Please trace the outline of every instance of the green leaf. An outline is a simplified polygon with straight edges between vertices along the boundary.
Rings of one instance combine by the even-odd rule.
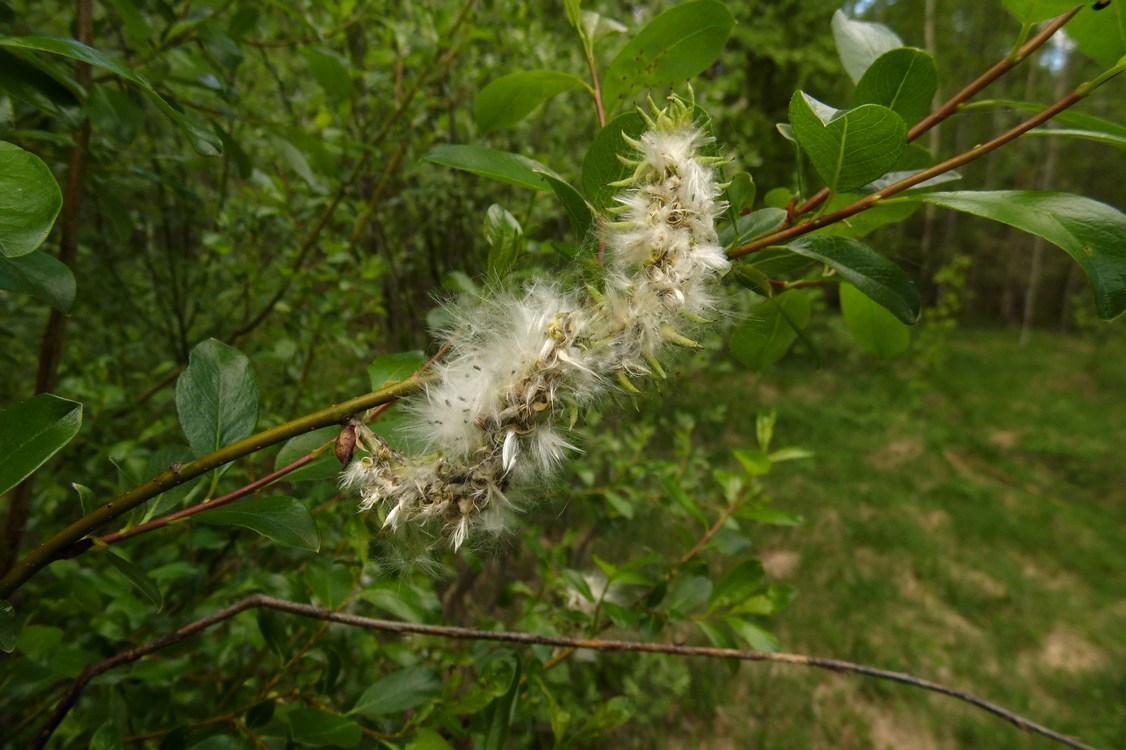
[[[359,744],[362,738],[361,727],[357,722],[347,717],[333,714],[314,708],[296,708],[286,716],[291,728],[293,742],[304,747],[330,745],[345,748],[352,748]]]
[[[892,313],[850,284],[840,284],[840,302],[845,322],[853,338],[860,346],[882,358],[888,358],[906,351],[910,343],[910,334],[908,326],[896,318]]]
[[[584,81],[573,75],[557,71],[540,69],[516,72],[494,80],[484,87],[477,95],[474,107],[474,117],[482,133],[486,134],[516,124],[548,100],[576,86],[582,86]]]
[[[752,650],[768,653],[775,653],[781,650],[781,645],[777,638],[770,632],[741,618],[735,617],[728,617],[724,621],[735,633],[739,638],[747,643]]]
[[[866,104],[874,104],[888,107],[901,116],[908,126],[913,125],[929,114],[937,88],[938,79],[937,68],[933,57],[923,50],[901,47],[883,54],[870,65],[858,83],[851,100],[851,107],[856,107]]]
[[[886,107],[870,104],[847,110],[836,110],[798,90],[792,97],[789,108],[789,117],[796,137],[817,172],[832,191],[846,191],[860,187],[884,174],[895,166],[906,145],[907,125],[900,116]]]
[[[511,682],[506,691],[491,702],[484,712],[486,727],[484,742],[484,750],[505,750],[511,725],[516,711],[520,686],[520,677],[522,669],[521,661],[516,657]]]
[[[498,204],[492,204],[487,211],[484,226],[484,236],[490,248],[487,261],[487,269],[491,276],[498,279],[505,278],[511,271],[526,248],[527,242],[520,224],[512,214]]]
[[[764,475],[768,473],[772,467],[769,457],[762,450],[735,449],[733,453],[735,457],[748,473],[751,477]]]
[[[283,445],[275,460],[275,471],[284,467],[325,444],[335,440],[340,431],[340,427],[334,426],[324,428],[292,438]],[[312,462],[286,475],[283,480],[289,482],[300,481],[320,481],[336,477],[340,472],[340,464],[332,450],[326,449]]]
[[[192,117],[187,116],[160,96],[143,77],[99,51],[76,40],[36,36],[0,38],[0,46],[12,49],[26,49],[55,54],[105,69],[136,85],[150,97],[153,102],[162,112],[176,123],[189,139],[196,151],[204,155],[218,155],[222,153],[222,143],[218,136]]]
[[[761,561],[757,559],[748,559],[738,564],[718,581],[711,595],[709,602],[709,608],[713,610],[719,607],[741,603],[759,591],[765,579],[765,572]]]
[[[432,729],[424,727],[417,732],[409,743],[406,745],[405,750],[454,750],[453,746],[448,743],[442,736]]]
[[[1126,216],[1114,207],[1083,197],[1064,193],[1031,191],[962,191],[921,194],[920,200],[994,220],[1044,238],[1066,251],[1085,271],[1093,288],[1098,316],[1112,320],[1126,310]]]
[[[366,689],[349,712],[349,715],[357,714],[370,718],[375,718],[383,715],[398,713],[415,708],[439,696],[443,688],[443,682],[437,670],[416,666],[399,670],[383,677]]]
[[[259,393],[256,379],[249,359],[238,350],[215,339],[209,339],[196,346],[190,353],[188,366],[178,378],[175,397],[180,423],[194,454],[197,458],[251,435],[257,422]]]
[[[371,387],[373,391],[379,390],[393,383],[399,382],[408,378],[421,368],[425,363],[427,358],[421,350],[412,350],[379,356],[369,364],[368,371]]]
[[[792,252],[824,263],[836,270],[839,275],[891,312],[904,323],[913,324],[918,320],[921,304],[916,287],[906,273],[894,263],[865,245],[853,239],[821,235],[808,235],[794,240],[787,246]]]
[[[730,179],[729,184],[725,191],[725,196],[730,208],[736,215],[740,215],[746,210],[750,210],[753,206],[756,193],[756,187],[750,174],[743,172],[739,172]]]
[[[82,404],[49,394],[38,394],[0,412],[0,496],[5,493],[32,473],[68,443],[77,433],[82,423]]]
[[[767,207],[757,210],[739,218],[734,225],[725,225],[720,232],[720,241],[724,247],[733,247],[752,240],[780,228],[786,220],[787,214],[784,209]]]
[[[594,217],[591,207],[579,192],[568,183],[551,174],[542,173],[543,178],[562,203],[566,211],[578,238],[581,241],[585,239],[594,226]]]
[[[161,591],[144,570],[110,550],[106,550],[105,555],[113,567],[131,583],[147,598],[155,605],[159,612],[163,606],[163,597]]]
[[[268,647],[284,660],[289,650],[289,635],[285,616],[280,612],[273,609],[260,607],[256,611],[256,620],[260,631]]]
[[[510,184],[541,191],[550,191],[551,187],[544,178],[545,174],[557,176],[554,172],[541,163],[521,155],[489,148],[467,145],[441,144],[434,147],[425,155],[424,159],[440,165],[451,167]]]
[[[825,226],[817,232],[817,236],[837,236],[858,239],[866,236],[880,227],[901,222],[912,216],[922,205],[912,201],[877,202],[871,207],[842,221]],[[826,214],[849,205],[863,198],[863,193],[838,193],[833,195],[823,209]],[[869,184],[865,189],[870,188],[889,180],[888,185],[911,174],[891,172],[884,177]],[[950,172],[941,177],[950,176]],[[922,188],[926,183],[915,188]]]
[[[355,579],[354,572],[348,566],[335,564],[329,559],[322,558],[307,567],[304,574],[304,580],[322,606],[329,609],[334,609],[344,602],[352,589]]]
[[[1001,0],[1004,6],[1021,24],[1030,24],[1054,18],[1077,7],[1080,3],[1075,0]],[[1070,24],[1068,30],[1070,35]]]
[[[79,497],[80,507],[83,515],[87,515],[98,507],[98,501],[93,491],[87,486],[77,483],[71,483]]]
[[[610,183],[624,179],[632,173],[632,169],[622,163],[618,156],[630,148],[624,139],[622,134],[637,139],[646,129],[645,122],[637,112],[628,112],[613,118],[596,134],[589,147],[583,161],[582,187],[586,196],[595,207],[601,209],[611,205],[617,188],[610,187]]]
[[[319,535],[314,518],[305,506],[295,498],[283,496],[270,496],[241,500],[198,514],[194,519],[213,525],[232,525],[251,529],[281,544],[314,551],[319,549]]]
[[[1076,138],[1098,142],[1110,145],[1119,149],[1126,150],[1126,136],[1100,131],[1060,128],[1037,128],[1027,132],[1025,136],[1055,136]]]
[[[734,25],[734,18],[725,5],[715,0],[692,0],[666,10],[643,27],[615,57],[603,72],[602,81],[603,104],[608,113],[641,88],[680,83],[706,70],[719,58]]]
[[[675,578],[669,587],[667,595],[664,601],[664,605],[669,611],[686,615],[700,608],[709,601],[713,588],[713,582],[705,576],[682,576]]]
[[[6,600],[0,599],[0,652],[11,653],[15,648],[20,630],[20,622],[17,617],[14,607]]]
[[[0,141],[0,256],[14,258],[32,253],[46,239],[62,206],[62,197],[60,189],[47,165],[35,155],[11,143]]]
[[[43,69],[33,61],[28,61],[17,55],[0,48],[0,92],[6,93],[11,99],[25,103],[59,120],[69,129],[73,130],[80,127],[85,117],[76,84],[71,80],[55,74],[51,68]]]
[[[321,87],[332,101],[342,101],[347,99],[351,90],[351,79],[347,65],[337,53],[329,49],[317,47],[304,47],[300,51],[314,79]]]
[[[0,290],[27,295],[43,301],[65,313],[70,311],[76,295],[76,284],[74,275],[66,265],[47,253],[35,251],[16,258],[0,257]]]
[[[1126,54],[1126,3],[1116,0],[1109,5],[1096,11],[1093,2],[1085,4],[1083,10],[1066,25],[1067,35],[1075,41],[1080,51],[1108,69],[1118,65]]]
[[[1052,122],[1072,126],[1079,129],[1098,132],[1126,139],[1126,125],[1113,121],[1069,109],[1059,113],[1052,118]],[[965,107],[965,109],[987,108],[992,107],[1012,108],[1035,113],[1045,110],[1048,105],[1030,102],[999,100],[984,100]]]
[[[731,351],[738,360],[753,370],[760,370],[781,359],[799,335],[792,325],[803,328],[808,324],[811,314],[811,300],[809,295],[793,289],[752,308],[746,320],[733,329],[729,344]]]
[[[843,67],[854,83],[859,82],[870,65],[884,54],[896,48],[904,46],[899,37],[884,24],[851,20],[840,9],[834,13],[831,24],[834,38]]]

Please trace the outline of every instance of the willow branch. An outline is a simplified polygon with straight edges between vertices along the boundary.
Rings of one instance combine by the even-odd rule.
[[[778,663],[865,676],[906,685],[951,697],[1002,718],[1022,730],[1043,736],[1063,745],[1081,750],[1095,750],[1077,739],[1059,733],[972,694],[907,674],[835,659],[788,653],[775,653],[719,648],[618,640],[580,639],[506,631],[486,631],[470,628],[419,624],[370,618],[318,608],[309,605],[261,595],[254,595],[218,612],[186,625],[163,637],[89,666],[84,670],[57,706],[31,747],[43,749],[57,727],[77,702],[82,692],[92,679],[116,667],[131,663],[249,610],[262,607],[312,619],[342,624],[367,630],[405,635],[421,635],[456,640],[487,641],[527,645],[541,645],[605,652],[654,653],[675,656],[732,659],[744,661]]]
[[[913,141],[960,110],[961,105],[1013,68],[1045,43],[1076,14],[1081,10],[1081,5],[1055,19],[1018,49],[1011,53],[957,93],[941,106],[908,131],[907,142]],[[796,209],[796,215],[803,215],[818,207],[828,198],[829,192],[828,188],[823,188]]]
[[[986,143],[976,146],[968,151],[908,177],[887,187],[866,196],[836,211],[760,237],[728,252],[728,257],[735,258],[762,250],[770,246],[781,244],[829,225],[839,222],[874,206],[881,201],[905,191],[922,183],[972,162],[1009,143],[1030,130],[1044,123],[1088,96],[1096,87],[1122,71],[1115,69],[1093,81],[1082,85],[1046,109]]]
[[[69,547],[105,524],[169,489],[237,459],[304,433],[335,424],[356,414],[404,396],[422,386],[427,379],[412,377],[368,394],[349,400],[256,434],[182,465],[174,465],[151,480],[101,506],[43,542],[15,566],[0,582],[0,598],[6,598],[41,569],[61,557]]]

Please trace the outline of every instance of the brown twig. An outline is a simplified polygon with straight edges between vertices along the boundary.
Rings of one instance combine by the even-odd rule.
[[[798,237],[843,220],[874,206],[880,201],[976,160],[1010,142],[1077,103],[1091,93],[1092,87],[1085,85],[1077,88],[1071,93],[1051,106],[988,142],[934,166],[916,173],[883,189],[868,195],[832,213],[762,236],[728,252],[728,257],[735,258],[765,249],[770,246],[782,244]]]
[[[404,396],[422,386],[425,381],[419,378],[409,378],[374,392],[346,401],[245,438],[183,465],[174,465],[151,480],[117,497],[74,522],[42,543],[9,571],[0,582],[0,598],[5,598],[40,570],[56,560],[74,543],[116,518],[167,490],[244,456],[313,430],[335,424],[353,415]]]
[[[506,631],[484,631],[471,628],[419,624],[370,618],[329,610],[258,594],[247,598],[231,606],[188,624],[165,636],[89,666],[84,670],[57,706],[31,746],[43,749],[57,727],[69,712],[92,679],[114,668],[137,661],[145,656],[172,645],[250,609],[264,607],[303,617],[375,631],[407,635],[419,635],[458,640],[487,641],[525,645],[541,645],[606,652],[655,653],[676,656],[733,659],[744,661],[778,663],[866,676],[910,686],[952,697],[1000,717],[1022,730],[1045,737],[1066,746],[1083,750],[1095,750],[1077,739],[1059,733],[972,694],[910,675],[841,660],[788,653],[769,653],[754,651],[619,640],[579,639]]]
[[[911,142],[957,112],[960,106],[1017,65],[1045,43],[1083,7],[1079,7],[1056,18],[1017,50],[1011,53],[953,96],[946,102],[908,131],[907,142]],[[828,198],[829,192],[828,188],[823,188],[798,207],[794,213],[795,216],[801,216],[817,208]]]

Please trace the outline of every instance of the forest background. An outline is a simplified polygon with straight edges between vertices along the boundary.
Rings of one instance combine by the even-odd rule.
[[[393,619],[553,634],[641,633],[665,640],[734,645],[693,611],[725,579],[759,597],[739,643],[864,662],[949,682],[1101,747],[1126,745],[1123,663],[1123,484],[1120,458],[1126,339],[1120,323],[1098,322],[1084,274],[1065,254],[1013,229],[929,206],[865,240],[911,273],[928,308],[905,354],[881,360],[850,341],[830,289],[787,359],[757,372],[734,360],[724,342],[742,304],[707,337],[708,352],[680,359],[670,384],[581,429],[585,452],[500,549],[445,559],[441,575],[399,574],[379,565],[381,542],[335,485],[331,453],[258,496],[295,498],[316,516],[317,552],[202,516],[113,547],[146,576],[139,584],[105,553],[54,564],[13,598],[22,625],[15,651],[2,661],[3,735],[14,748],[27,740],[84,667],[257,592]],[[90,3],[92,44],[175,94],[178,104],[216,124],[224,153],[206,157],[136,89],[96,69],[84,103],[64,82],[73,75],[61,58],[34,66],[9,49],[0,58],[0,136],[40,156],[81,209],[62,216],[46,246],[67,253],[80,283],[64,326],[40,299],[0,292],[0,405],[46,390],[84,404],[80,436],[4,502],[3,566],[88,509],[190,457],[178,424],[175,383],[195,346],[212,338],[238,348],[254,364],[262,429],[362,393],[386,381],[384,354],[435,350],[427,328],[438,300],[482,285],[495,239],[484,230],[491,205],[503,206],[522,226],[520,274],[567,263],[568,214],[549,197],[449,169],[424,158],[440,143],[488,145],[541,160],[574,182],[599,119],[579,89],[555,98],[516,126],[486,133],[474,119],[474,96],[499,75],[536,67],[585,73],[584,51],[555,3],[132,3]],[[246,615],[93,683],[54,738],[58,746],[263,747],[289,738],[301,745],[463,747],[490,743],[499,721],[513,746],[946,748],[1049,746],[968,707],[889,684],[780,666],[702,664],[652,655],[578,655],[392,637],[265,613]],[[737,23],[718,62],[692,82],[721,145],[761,188],[798,185],[793,148],[778,132],[795,88],[836,103],[850,95],[830,29],[834,0],[729,2]],[[843,6],[850,16],[884,23],[940,60],[939,100],[1009,53],[1020,27],[997,1],[855,0]],[[1078,139],[1030,137],[959,170],[965,183],[984,189],[1059,189],[1126,206],[1126,172],[1117,147]],[[775,445],[799,445],[816,456],[772,468],[748,513],[727,520],[704,569],[676,563],[725,509],[739,451],[763,442],[772,412]],[[988,89],[988,99],[1048,102],[1102,70],[1059,37]],[[332,438],[332,428],[164,495],[128,526],[246,485]],[[1015,107],[981,106],[932,129],[925,144],[936,154],[960,153],[1021,119]],[[68,2],[0,2],[3,34],[77,37],[81,22]],[[669,581],[650,624],[611,610],[596,589],[651,585],[653,576]],[[673,3],[584,3],[634,29]],[[1126,115],[1119,80],[1083,103],[1080,111],[1120,123]],[[658,576],[643,553],[674,560]],[[724,554],[756,561],[731,568]]]

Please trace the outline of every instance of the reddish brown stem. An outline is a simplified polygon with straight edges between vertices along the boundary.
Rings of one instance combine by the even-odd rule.
[[[957,112],[961,105],[1013,68],[1046,42],[1080,10],[1081,6],[1056,18],[1017,50],[1004,58],[952,97],[940,107],[909,130],[906,142],[911,142]],[[823,188],[797,208],[796,215],[801,216],[817,208],[828,198],[829,192],[828,188]]]
[[[1008,143],[1072,106],[1089,94],[1090,90],[1081,87],[1043,111],[990,141],[869,195],[832,213],[765,235],[729,252],[729,257],[735,258],[762,250],[770,246],[781,244],[824,227],[841,221],[870,208],[883,200],[940,175],[974,161]]]

